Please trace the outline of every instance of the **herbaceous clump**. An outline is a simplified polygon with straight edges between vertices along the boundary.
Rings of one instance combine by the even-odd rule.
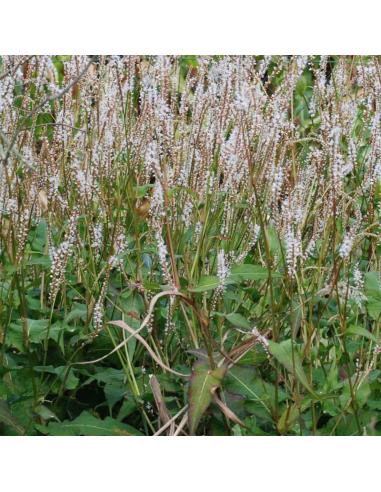
[[[378,55],[171,56],[167,55],[2,55],[0,65],[0,401],[5,417],[0,416],[0,431],[7,434],[69,435],[95,433],[111,435],[347,435],[380,434],[381,420],[379,353],[380,343],[381,287],[380,283],[381,61]]]

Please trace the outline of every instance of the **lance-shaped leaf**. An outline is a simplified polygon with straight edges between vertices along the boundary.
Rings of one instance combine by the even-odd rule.
[[[296,345],[292,346],[291,339],[280,344],[270,341],[268,347],[271,354],[308,390],[316,399],[320,400],[323,398],[316,394],[312,388],[303,369],[302,363],[298,353]]]
[[[0,423],[2,423],[10,427],[16,431],[20,434],[24,434],[24,428],[19,424],[18,420],[11,412],[8,405],[4,400],[0,398]]]
[[[208,291],[217,289],[221,284],[219,277],[215,276],[202,276],[200,279],[199,283],[197,288],[190,289],[190,292],[199,293],[206,292]],[[230,284],[234,283],[234,281],[230,279],[225,279],[225,284]]]
[[[120,422],[108,416],[104,421],[98,419],[88,412],[85,411],[73,421],[66,421],[62,423],[58,423],[52,422],[46,427],[36,424],[35,428],[42,433],[46,435],[57,436],[139,436],[144,436],[139,431],[128,425]]]
[[[250,331],[251,331],[253,327],[251,323],[250,323],[241,315],[237,313],[232,313],[227,315],[226,314],[226,319],[235,326],[238,327],[245,328]]]
[[[195,435],[198,425],[203,415],[210,405],[213,397],[211,390],[215,387],[219,387],[226,373],[227,367],[225,366],[211,370],[208,364],[200,361],[195,363],[194,368],[194,372],[190,378],[188,398],[189,402],[189,408],[188,415],[191,435]]]
[[[247,264],[242,265],[238,265],[234,266],[231,270],[230,278],[238,282],[242,282],[246,280],[256,280],[267,279],[269,275],[268,269],[255,265]],[[280,274],[272,271],[272,278],[282,278],[284,277]]]
[[[354,335],[358,335],[367,338],[372,341],[377,345],[380,345],[380,343],[376,336],[364,328],[353,325],[351,326],[350,326],[346,333],[348,335],[346,336]]]

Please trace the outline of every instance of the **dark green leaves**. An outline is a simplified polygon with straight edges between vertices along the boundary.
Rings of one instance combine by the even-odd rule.
[[[269,350],[272,355],[308,390],[316,399],[321,399],[321,397],[315,393],[311,386],[303,369],[302,363],[297,350],[297,346],[292,344],[291,340],[289,340],[282,343],[283,344],[278,344],[272,341],[269,342]]]
[[[41,344],[46,339],[48,332],[49,320],[44,319],[38,320],[26,319],[30,343],[33,344]],[[20,352],[25,353],[26,349],[25,350],[23,328],[20,321],[10,325],[8,334],[9,340],[15,348],[17,348]],[[60,323],[56,323],[51,326],[49,337],[60,344],[62,351],[64,350],[63,343],[63,329]]]
[[[4,400],[0,398],[0,423],[2,423],[7,426],[11,427],[14,430],[20,434],[24,434],[24,429],[20,424],[19,426],[18,419],[14,416],[13,416],[10,409],[8,405]]]
[[[124,424],[112,418],[108,417],[103,421],[98,419],[88,412],[83,412],[79,417],[71,422],[67,421],[63,423],[58,423],[52,422],[46,428],[40,425],[36,425],[37,430],[45,435],[58,436],[127,436],[142,436],[142,434],[131,426]]]

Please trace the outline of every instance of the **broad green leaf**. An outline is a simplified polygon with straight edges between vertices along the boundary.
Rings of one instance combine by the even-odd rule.
[[[87,315],[87,309],[85,305],[76,304],[76,309],[73,310],[68,314],[64,320],[63,325],[64,327],[69,324],[71,320],[79,318],[83,318],[86,319]]]
[[[368,302],[367,303],[367,310],[369,315],[371,319],[376,320],[380,317],[381,313],[381,303],[380,299],[370,295],[367,293]]]
[[[322,397],[316,394],[312,388],[303,369],[301,360],[298,353],[296,344],[293,349],[291,340],[289,340],[282,343],[283,344],[278,344],[272,341],[269,342],[269,351],[290,373],[294,375],[297,380],[317,399],[321,401]]]
[[[190,289],[190,292],[193,292],[198,293],[205,292],[216,289],[220,286],[220,279],[216,276],[202,276],[200,280],[199,284],[197,288]],[[227,279],[225,281],[226,284],[230,284],[234,281]]]
[[[265,396],[265,392],[258,377],[256,369],[247,369],[235,366],[227,372],[227,377],[224,386],[230,391],[236,394],[244,395],[252,400],[260,401]]]
[[[143,311],[144,313],[144,304],[141,296],[137,292],[133,291],[128,298],[124,299],[119,299],[124,313],[124,320],[128,325],[134,329],[138,329],[140,326],[140,316]]]
[[[251,308],[251,303],[247,300],[244,299],[240,296],[231,291],[227,290],[223,295],[224,299],[234,300],[237,301],[237,307],[242,304],[242,305],[245,309],[250,310]]]
[[[378,410],[381,411],[381,401],[377,400],[369,400],[367,401],[367,405],[370,409],[374,410]]]
[[[365,294],[367,294],[367,292],[372,292],[377,299],[381,299],[380,277],[378,271],[373,271],[366,273],[364,278],[365,280]]]
[[[78,418],[71,422],[70,421],[66,421],[61,424],[59,423],[50,423],[48,427],[36,426],[39,431],[45,434],[53,436],[137,436],[144,436],[139,431],[128,425],[122,423],[112,418],[108,417],[103,421],[98,419],[88,412],[83,412]]]
[[[365,282],[365,294],[368,299],[367,306],[367,310],[369,315],[371,319],[376,320],[380,317],[381,313],[381,298],[380,277],[378,271],[373,271],[366,273],[364,278]]]
[[[255,280],[268,279],[269,275],[268,269],[259,266],[247,264],[242,265],[237,265],[232,267],[231,271],[230,278],[238,282],[243,282],[247,280]],[[284,278],[281,274],[275,272],[271,272],[272,278]]]
[[[45,373],[52,374],[58,376],[58,389],[66,378],[65,387],[66,390],[72,390],[76,389],[79,383],[79,379],[75,376],[73,367],[71,368],[68,376],[66,377],[68,368],[65,366],[55,368],[52,366],[46,366],[45,369]],[[41,373],[43,370],[43,366],[34,367],[34,371]]]
[[[138,408],[136,401],[135,401],[131,399],[130,400],[124,401],[117,418],[118,422],[123,420],[136,411]]]
[[[19,423],[17,418],[13,415],[12,414],[8,405],[4,400],[0,398],[0,423],[2,423],[16,431],[20,434],[24,434],[24,429]]]
[[[242,315],[235,313],[230,314],[226,315],[226,319],[235,326],[238,327],[245,328],[250,331],[254,328],[252,326]]]
[[[355,395],[356,404],[358,408],[362,408],[366,403],[371,393],[369,382],[365,381],[358,390],[353,388]],[[342,393],[339,398],[340,404],[343,410],[346,408],[351,398],[351,393],[350,389],[349,380],[346,380],[343,389]],[[352,403],[348,409],[348,413],[353,413],[353,408]],[[355,384],[356,376],[352,378],[353,385]]]
[[[105,383],[107,385],[116,385],[117,381],[122,383],[125,379],[125,372],[126,371],[112,368],[105,368],[107,369],[100,370],[90,379],[92,380],[96,380],[101,383]]]
[[[365,329],[357,326],[351,325],[347,331],[346,333],[348,336],[353,335],[358,335],[367,338],[372,341],[377,345],[381,344],[380,343],[377,339],[372,333]]]
[[[40,265],[44,267],[44,269],[47,269],[51,267],[51,259],[49,255],[32,255],[31,259],[24,264],[27,266],[36,265]]]
[[[264,383],[258,376],[257,371],[253,368],[243,368],[239,366],[233,366],[227,373],[224,382],[224,387],[232,394],[246,396],[245,408],[251,413],[261,418],[267,419],[271,419],[275,396],[275,388],[272,384]],[[278,391],[278,403],[282,402],[288,397],[283,391]]]
[[[16,308],[20,305],[20,300],[18,291],[14,290],[15,291],[11,291],[10,286],[8,283],[4,282],[0,282],[0,299],[7,305],[11,305],[11,307]],[[12,304],[10,304],[11,298],[12,296]]]
[[[114,406],[117,402],[122,401],[124,396],[128,391],[125,387],[120,387],[116,386],[106,385],[104,388],[105,397],[109,407],[110,413],[112,412]]]
[[[202,362],[196,362],[194,366],[194,372],[190,378],[188,398],[189,404],[189,409],[188,413],[189,417],[189,422],[191,435],[195,435],[198,425],[203,415],[210,405],[213,397],[212,398],[211,388],[221,386],[222,379],[224,378],[227,368],[226,366],[211,371],[209,365]]]
[[[47,226],[46,221],[42,219],[39,223],[33,235],[33,246],[32,244],[33,251],[43,252],[44,251],[47,238]]]
[[[41,320],[35,320],[27,319],[27,326],[29,337],[31,344],[41,344],[47,338],[49,321],[45,319]],[[20,352],[25,353],[26,351],[24,341],[23,328],[20,321],[16,324],[11,324],[8,333],[9,340]],[[63,328],[59,322],[58,322],[51,326],[49,337],[56,342],[60,344],[61,350],[64,351],[62,332],[63,334]]]
[[[33,311],[42,312],[40,300],[30,296],[26,295],[25,298],[27,306],[27,308]]]
[[[269,275],[268,274],[268,270],[259,266],[246,264],[244,265],[236,265],[231,269],[231,273],[229,279],[224,280],[226,284],[237,282],[243,282],[247,280],[254,280],[267,279]],[[213,290],[220,286],[220,279],[216,276],[203,276],[200,280],[198,287],[190,290],[192,292],[205,292],[209,290]],[[271,274],[273,278],[283,278],[283,276],[275,272]]]

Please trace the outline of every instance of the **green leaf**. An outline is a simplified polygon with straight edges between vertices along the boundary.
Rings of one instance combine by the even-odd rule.
[[[44,267],[44,269],[47,269],[51,267],[51,260],[49,255],[32,255],[31,259],[24,264],[28,266],[36,265],[40,265]]]
[[[23,369],[23,366],[10,366],[0,365],[0,379],[2,379],[5,375],[6,374],[12,371],[19,371]]]
[[[77,308],[70,312],[64,320],[63,325],[64,327],[69,324],[70,321],[74,319],[81,318],[82,318],[86,319],[87,315],[87,309],[85,305],[76,304]]]
[[[362,408],[366,404],[367,400],[371,393],[369,382],[365,381],[358,390],[353,388],[355,395],[356,404],[358,408]],[[351,398],[351,394],[349,380],[346,380],[343,389],[342,393],[339,398],[340,404],[343,409],[345,409],[349,402]],[[348,413],[353,413],[352,403],[348,409]],[[353,385],[355,384],[356,376],[352,378]]]
[[[277,427],[278,431],[280,435],[286,434],[293,429],[299,419],[300,414],[298,413],[305,411],[309,407],[311,403],[311,399],[304,399],[301,405],[300,411],[298,405],[294,404],[284,410],[278,422]]]
[[[143,198],[147,193],[149,189],[154,187],[154,185],[148,184],[147,185],[141,186],[136,190],[136,189],[134,190],[138,192],[137,197],[138,198]]]
[[[50,410],[50,409],[43,405],[42,405],[36,413],[41,416],[43,420],[48,421],[53,419],[59,422],[59,420],[55,413]]]
[[[250,331],[254,328],[252,326],[242,315],[235,313],[230,314],[226,315],[226,319],[235,326],[238,327],[245,328]]]
[[[326,378],[326,382],[324,387],[325,391],[329,392],[335,390],[338,384],[338,377],[339,369],[337,365],[336,349],[335,351],[330,370]]]
[[[246,397],[245,406],[246,410],[262,419],[268,420],[272,418],[272,414],[275,402],[275,386],[268,383],[263,382],[258,375],[257,371],[253,368],[243,368],[239,366],[235,366],[227,372],[224,384],[228,392]],[[281,403],[287,399],[287,395],[282,391],[278,391],[278,402]]]
[[[104,389],[105,396],[109,407],[110,413],[111,413],[116,403],[123,400],[124,395],[129,391],[126,388],[122,387],[107,385]]]
[[[380,299],[370,295],[367,293],[368,302],[367,305],[367,310],[369,315],[371,319],[376,320],[380,317],[381,313],[381,304]]]
[[[42,219],[39,223],[35,231],[33,243],[32,247],[33,251],[44,252],[46,242],[47,238],[47,226],[46,221]]]
[[[216,289],[220,286],[220,279],[216,276],[202,276],[200,280],[199,284],[197,288],[190,289],[189,288],[190,292],[200,293],[205,292]],[[229,281],[229,279],[226,279],[225,282],[227,284],[233,283],[233,281]]]
[[[63,424],[55,423],[50,423],[48,427],[36,426],[36,428],[41,432],[53,436],[137,436],[144,436],[139,431],[128,425],[122,423],[112,418],[108,417],[103,421],[98,419],[88,412],[83,412],[78,418],[71,422],[66,420]]]
[[[240,365],[258,366],[268,361],[268,355],[265,351],[261,345],[257,345],[238,360],[237,364]]]
[[[20,425],[19,424],[18,419],[14,416],[12,414],[8,405],[4,400],[0,398],[0,422],[6,425],[7,426],[9,426],[20,434],[24,434],[24,428]]]
[[[118,421],[122,421],[136,411],[138,408],[136,401],[135,401],[131,399],[131,400],[124,401],[122,406],[117,417]]]
[[[374,335],[364,328],[353,325],[352,324],[346,332],[347,336],[356,335],[358,335],[367,338],[372,341],[377,345],[381,344],[380,343]]]
[[[75,376],[73,367],[71,368],[68,376],[66,378],[67,370],[68,370],[67,366],[63,366],[55,368],[52,366],[46,366],[45,369],[45,373],[53,374],[58,376],[58,385],[60,386],[62,382],[66,379],[65,388],[67,390],[72,390],[76,389],[79,383],[79,379]],[[33,368],[37,372],[41,373],[43,370],[43,366],[37,366]]]
[[[247,280],[259,280],[268,278],[268,270],[259,266],[247,264],[243,265],[236,265],[231,269],[231,273],[229,279],[226,279],[225,282],[227,284],[238,282],[243,282]],[[220,279],[216,276],[202,276],[199,283],[198,287],[190,290],[192,292],[204,292],[215,289],[220,286]],[[272,278],[283,278],[282,274],[272,273]]]
[[[38,320],[27,319],[27,326],[29,337],[31,344],[41,344],[46,338],[48,331],[49,320],[46,319]],[[11,324],[9,328],[8,335],[9,339],[13,346],[17,348],[20,352],[25,353],[26,349],[24,345],[24,341],[23,328],[20,321],[16,324]],[[59,343],[62,351],[64,351],[63,340],[62,336],[63,328],[59,322],[58,322],[51,326],[50,333],[50,338]]]
[[[271,397],[267,396],[255,369],[248,369],[236,366],[235,366],[227,372],[227,378],[224,386],[231,392],[236,394],[243,395],[254,401],[263,401]]]
[[[293,349],[291,340],[289,340],[282,343],[283,344],[278,344],[272,341],[269,341],[269,351],[290,373],[294,375],[297,380],[317,399],[321,401],[322,397],[316,394],[312,388],[303,369],[301,360],[298,353],[296,344]]]
[[[296,84],[295,89],[296,93],[300,96],[302,97],[304,94],[307,88],[307,83],[306,79],[303,75],[301,76],[300,76]]]
[[[27,295],[25,297],[27,308],[33,311],[42,312],[40,300]]]
[[[288,433],[288,431],[292,430],[296,423],[299,417],[299,413],[298,406],[294,404],[284,410],[277,424],[277,429],[279,434],[283,435]]]
[[[231,271],[230,278],[238,282],[243,282],[247,280],[255,280],[268,279],[269,275],[268,269],[259,266],[247,264],[242,265],[237,265],[232,267]],[[281,274],[273,272],[271,274],[272,278],[284,278]]]
[[[195,435],[198,425],[203,415],[210,405],[212,401],[212,396],[211,389],[214,387],[219,387],[226,373],[227,367],[225,366],[216,369],[212,371],[208,365],[203,362],[196,362],[194,366],[194,372],[190,378],[188,398],[189,402],[189,422],[191,435]]]
[[[380,279],[378,271],[372,271],[365,274],[365,293],[367,296],[367,292],[371,292],[379,299],[381,299]]]
[[[17,308],[20,304],[20,300],[18,291],[12,291],[10,290],[10,286],[9,284],[4,282],[0,282],[0,298],[5,304],[10,306],[14,308]],[[11,296],[12,298],[12,304],[10,304]]]

